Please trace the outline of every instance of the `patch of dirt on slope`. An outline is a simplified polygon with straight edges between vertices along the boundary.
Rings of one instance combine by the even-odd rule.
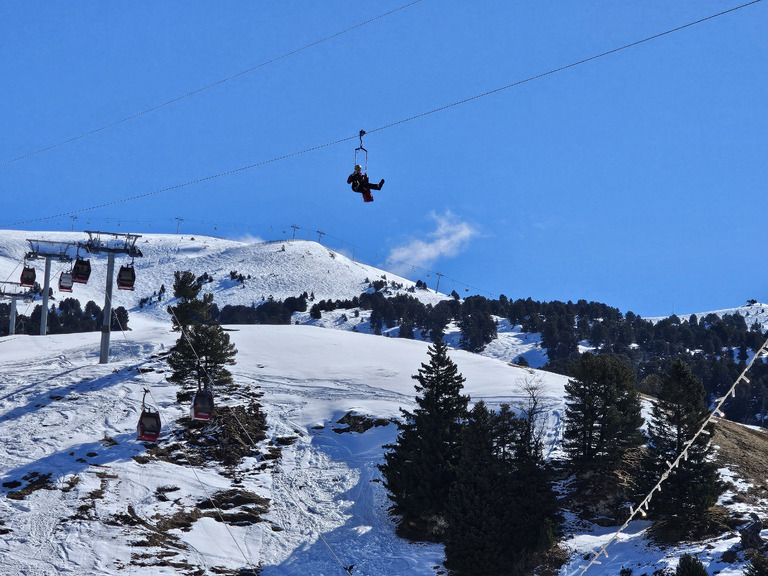
[[[760,429],[751,428],[725,420],[719,418],[716,422],[713,444],[717,447],[715,460],[718,466],[727,468],[750,486],[744,491],[740,491],[734,496],[735,501],[760,507],[760,511],[764,513],[768,510],[768,489],[766,485],[768,478],[768,431]]]
[[[383,418],[375,418],[368,416],[356,414],[352,412],[348,412],[345,416],[338,420],[338,424],[347,425],[343,428],[333,428],[334,432],[339,433],[352,432],[363,433],[373,427],[387,426],[391,421]]]
[[[243,458],[251,454],[258,443],[266,438],[266,418],[258,402],[251,402],[247,407],[239,406],[230,407],[224,406],[216,408],[213,418],[208,421],[197,421],[184,417],[177,422],[182,425],[171,433],[176,442],[161,437],[160,441],[147,449],[147,456],[181,465],[201,466],[208,462],[214,461],[226,466],[235,466]],[[137,461],[142,462],[143,457],[137,457]]]
[[[157,443],[148,446],[144,454],[134,457],[137,462],[144,463],[156,459],[182,466],[203,466],[218,463],[226,468],[222,475],[233,478],[233,488],[219,492],[191,507],[182,506],[172,495],[180,488],[171,485],[158,487],[155,494],[159,501],[176,503],[178,507],[173,514],[141,518],[130,505],[127,512],[113,515],[108,523],[143,529],[132,545],[145,550],[132,555],[130,565],[143,567],[156,566],[170,566],[180,573],[192,575],[207,573],[236,576],[259,574],[260,567],[242,568],[234,570],[215,566],[207,568],[207,572],[181,558],[178,551],[188,549],[182,540],[171,532],[178,530],[187,533],[199,519],[205,517],[235,525],[248,525],[264,521],[263,516],[269,509],[269,500],[235,485],[240,484],[243,472],[236,469],[244,457],[255,455],[257,450],[266,451],[261,457],[263,463],[251,470],[266,469],[268,460],[280,457],[280,447],[273,444],[258,446],[266,437],[266,418],[258,402],[252,400],[248,406],[216,406],[213,418],[208,421],[195,421],[188,417],[180,419],[170,433],[162,435]]]
[[[40,474],[37,472],[30,472],[21,479],[28,484],[19,490],[9,491],[5,497],[15,500],[21,500],[30,494],[40,489],[50,490],[54,490],[55,488],[51,479],[52,473]],[[10,488],[21,486],[21,483],[17,481],[3,483],[3,487]]]

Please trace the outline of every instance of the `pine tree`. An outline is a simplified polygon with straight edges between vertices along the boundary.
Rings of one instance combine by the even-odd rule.
[[[390,451],[384,454],[385,463],[380,466],[393,505],[392,512],[400,517],[399,534],[417,539],[438,540],[444,528],[446,507],[449,491],[455,476],[455,467],[458,461],[461,430],[467,415],[469,397],[461,394],[464,379],[447,353],[447,345],[438,339],[428,348],[429,364],[423,364],[414,378],[419,383],[415,385],[417,408],[412,412],[400,409],[405,421],[398,424],[398,436],[394,444],[385,446]]]
[[[167,360],[170,367],[173,371],[172,375],[168,377],[168,381],[184,386],[190,387],[194,384],[198,389],[214,386],[226,385],[232,382],[232,376],[225,366],[235,364],[236,348],[230,341],[229,335],[217,324],[197,324],[186,328],[169,355]]]
[[[756,552],[751,556],[749,565],[745,568],[744,576],[768,576],[768,557],[764,554],[760,552]]]
[[[171,314],[174,330],[180,330],[184,327],[196,323],[206,323],[210,318],[210,310],[213,303],[213,294],[203,294],[202,300],[198,298],[202,285],[191,271],[175,271],[174,276],[174,297],[178,299],[177,306],[167,306],[167,311]]]
[[[516,534],[508,528],[515,523],[516,504],[511,471],[506,469],[505,463],[497,458],[495,433],[498,428],[498,418],[486,408],[483,402],[479,402],[471,412],[461,437],[460,463],[457,467],[455,483],[451,486],[447,518],[448,524],[445,541],[446,566],[455,574],[508,574],[513,567],[517,556],[512,552],[518,548],[514,538]]]
[[[697,558],[689,554],[684,554],[680,559],[675,572],[675,576],[708,576],[708,573],[702,562]]]
[[[633,370],[616,357],[586,353],[571,367],[573,377],[566,385],[566,419],[564,437],[564,447],[572,459],[588,466],[598,463],[616,463],[627,450],[642,445],[644,439],[639,429],[643,422],[640,410],[640,402],[635,386],[635,375]]]
[[[554,540],[554,529],[557,523],[557,502],[542,461],[531,457],[528,452],[526,436],[527,419],[516,418],[507,405],[498,413],[491,412],[482,401],[473,408],[462,432],[459,462],[448,502],[447,527],[445,542],[446,565],[455,574],[509,575],[521,573],[530,553],[550,547]]]
[[[229,336],[218,324],[209,322],[213,298],[212,294],[204,295],[202,301],[198,297],[202,285],[190,271],[176,271],[174,275],[174,296],[180,301],[176,307],[169,306],[168,311],[172,317],[175,331],[180,329],[182,333],[168,357],[168,363],[173,372],[168,378],[170,382],[189,387],[195,386],[198,390],[231,383],[232,376],[225,366],[234,364],[237,351]]]
[[[654,405],[649,426],[649,445],[644,468],[648,473],[647,486],[654,485],[668,469],[666,462],[673,462],[687,446],[687,457],[680,459],[678,467],[671,470],[660,491],[651,502],[653,513],[670,518],[675,517],[677,526],[688,528],[693,520],[700,516],[715,503],[724,490],[724,485],[719,481],[716,464],[707,460],[712,448],[708,444],[714,425],[709,423],[707,430],[708,434],[699,435],[694,443],[690,442],[707,416],[704,403],[705,392],[702,383],[694,377],[689,367],[677,358],[671,365],[666,375],[662,378],[658,400]]]

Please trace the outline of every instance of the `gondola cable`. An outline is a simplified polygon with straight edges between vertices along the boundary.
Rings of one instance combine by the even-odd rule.
[[[223,513],[210,494],[202,480],[199,476],[187,451],[183,443],[179,443],[180,448],[186,459],[192,472],[205,495],[206,499],[210,502],[221,522],[224,526],[233,542],[242,556],[246,564],[256,572],[257,566],[253,561],[249,559],[242,547],[235,537],[225,519]],[[159,412],[161,406],[154,397],[150,387],[145,387],[145,394],[148,393]],[[131,343],[118,317],[115,316],[119,328],[123,336],[127,343]],[[138,365],[140,362],[131,346],[127,347]],[[139,368],[138,372],[141,380],[146,384],[143,372]],[[112,307],[110,298],[110,308]]]
[[[345,566],[333,549],[324,537],[319,529],[313,522],[309,514],[304,514],[314,529],[320,539],[328,549],[331,554],[338,564],[347,574],[351,574],[352,570],[351,566]],[[232,414],[240,427],[250,442],[252,446],[256,445],[245,427],[233,411]],[[200,359],[191,341],[182,327],[182,335],[185,337],[190,348],[197,359],[199,361]],[[288,495],[299,510],[303,510],[292,494],[291,490],[286,490]],[[172,307],[168,307],[178,326],[182,326],[181,325]],[[206,373],[206,377],[211,380],[210,376],[207,372],[202,362],[199,362],[200,366]]]

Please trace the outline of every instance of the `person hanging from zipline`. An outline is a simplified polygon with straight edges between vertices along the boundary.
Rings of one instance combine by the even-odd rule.
[[[348,176],[347,183],[350,184],[353,191],[363,194],[365,196],[366,192],[370,195],[370,190],[381,190],[385,182],[382,178],[378,184],[368,182],[369,180],[368,175],[362,172],[362,167],[360,164],[356,164],[353,173]]]
[[[355,165],[354,172],[347,178],[347,183],[351,185],[352,190],[362,194],[365,202],[373,202],[373,197],[370,190],[381,190],[384,184],[385,180],[382,178],[378,184],[374,184],[370,183],[367,173],[367,151],[363,146],[362,139],[365,134],[365,130],[360,130],[359,134],[360,142],[360,146],[355,149]],[[366,168],[364,172],[362,165],[358,163],[358,153],[364,158]]]

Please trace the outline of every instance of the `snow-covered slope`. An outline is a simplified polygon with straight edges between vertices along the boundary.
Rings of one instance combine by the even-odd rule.
[[[151,526],[218,491],[230,488],[234,482],[215,464],[194,469],[158,461],[141,464],[132,458],[143,454],[145,446],[135,441],[135,427],[145,386],[159,406],[166,430],[162,442],[188,409],[176,401],[175,388],[164,382],[158,356],[176,340],[168,325],[139,319],[130,334],[114,338],[110,365],[98,364],[98,337],[96,333],[42,337],[18,335],[0,339],[0,369],[5,377],[0,403],[0,440],[4,455],[0,518],[7,533],[0,536],[5,574],[118,574],[136,553],[165,554],[174,561],[208,569],[263,564],[265,574],[338,574],[337,562],[319,538],[321,533],[336,555],[357,566],[355,574],[431,574],[442,558],[439,546],[414,545],[396,538],[386,512],[388,504],[375,466],[381,461],[382,445],[392,441],[397,430],[392,424],[360,434],[332,432],[332,425],[348,412],[379,418],[396,418],[400,407],[413,408],[413,375],[426,359],[426,343],[303,326],[244,326],[230,333],[239,353],[233,371],[242,398],[264,391],[262,402],[269,418],[269,438],[296,436],[296,443],[285,447],[275,466],[259,471],[260,457],[247,458],[238,469],[239,486],[271,500],[266,522],[245,527],[227,526],[206,517],[195,523],[190,531],[170,530],[179,540],[172,547],[138,548],[134,545],[152,535]],[[467,379],[467,392],[476,400],[482,398],[494,405],[518,400],[520,383],[535,377],[546,385],[550,419],[548,449],[555,449],[559,442],[563,378],[509,366],[505,363],[459,351],[450,353]],[[6,495],[49,473],[50,485],[16,501]],[[173,489],[173,502],[159,500],[158,488]],[[130,512],[148,525],[119,523]],[[176,574],[173,568],[157,566],[145,574]],[[256,452],[266,453],[267,441]],[[139,374],[137,367],[155,370]]]
[[[692,316],[696,316],[700,322],[709,315],[713,314],[720,317],[727,315],[740,315],[744,317],[746,324],[750,327],[756,323],[763,330],[768,329],[768,304],[753,301],[738,307],[684,315],[677,315],[681,321],[687,321]],[[657,322],[669,317],[654,317],[645,319],[651,322]]]
[[[320,325],[232,326],[229,333],[239,351],[233,371],[236,389],[218,396],[219,406],[235,406],[258,396],[269,421],[268,438],[232,470],[212,462],[195,467],[186,464],[184,449],[178,449],[174,462],[145,458],[148,449],[134,438],[144,388],[150,390],[149,401],[160,409],[164,425],[159,447],[170,445],[190,407],[177,401],[177,388],[166,383],[163,356],[176,340],[163,305],[138,308],[138,301],[165,285],[170,290],[175,269],[211,274],[215,281],[206,285],[218,304],[258,302],[262,296],[280,299],[311,289],[317,298],[352,298],[368,288],[368,281],[384,276],[407,287],[411,282],[336,254],[313,242],[249,244],[211,238],[151,235],[141,238],[136,292],[116,292],[116,304],[129,308],[131,332],[113,334],[110,364],[99,364],[99,333],[40,336],[17,335],[0,338],[0,443],[4,456],[0,476],[0,573],[8,576],[64,574],[235,574],[239,568],[261,566],[264,575],[344,575],[343,566],[354,565],[354,575],[435,575],[443,561],[442,547],[397,539],[377,466],[382,460],[382,446],[395,440],[396,428],[392,423],[361,432],[341,432],[340,418],[348,413],[387,420],[414,406],[413,376],[427,359],[427,343],[354,332],[337,313],[324,314]],[[481,356],[452,349],[451,356],[466,379],[466,394],[495,406],[522,401],[521,385],[533,381],[543,385],[546,408],[546,453],[557,455],[562,434],[564,377],[509,365],[508,360],[523,354],[529,361],[542,354],[536,337],[501,323],[500,336]],[[644,534],[648,524],[635,522],[609,551],[611,557],[588,573],[616,575],[624,565],[642,575],[675,565],[681,550],[661,550],[650,545]],[[221,522],[196,507],[211,496],[229,490],[245,491],[270,500],[261,523]],[[29,237],[82,241],[82,234],[0,232],[0,277],[16,280]],[[587,525],[571,518],[564,542],[573,555],[560,574],[574,574],[586,553],[609,541],[614,531]],[[744,563],[723,564],[719,556],[739,540],[733,536],[686,547],[723,575],[741,574]],[[72,294],[83,301],[103,302],[105,258],[93,256],[93,279]],[[435,302],[445,297],[417,289],[414,296]],[[230,270],[252,277],[241,284],[229,278]],[[271,458],[279,445],[280,458]]]
[[[343,574],[338,559],[361,575],[433,575],[443,559],[441,546],[409,543],[396,537],[387,513],[388,503],[376,465],[382,461],[383,445],[395,440],[395,425],[375,427],[363,433],[337,433],[339,419],[348,412],[375,418],[396,418],[400,407],[414,408],[413,375],[427,358],[427,343],[307,326],[241,326],[230,333],[239,353],[233,371],[238,392],[220,397],[222,404],[236,404],[259,392],[268,418],[269,438],[231,472],[214,463],[195,467],[141,458],[146,447],[134,439],[143,388],[151,389],[150,401],[159,406],[165,427],[159,444],[169,443],[188,407],[177,402],[175,388],[164,381],[160,356],[177,338],[166,323],[137,318],[133,331],[113,338],[111,364],[99,365],[97,333],[41,337],[18,335],[0,339],[0,369],[4,378],[0,401],[0,444],[4,453],[0,507],[0,548],[3,554],[3,574],[190,574],[201,568],[216,573],[260,564],[265,575]],[[450,353],[466,380],[466,392],[475,400],[516,405],[522,399],[521,384],[535,380],[545,387],[547,453],[560,449],[564,377],[515,367],[500,361],[455,350]],[[208,517],[197,518],[188,529],[173,528],[169,519],[187,514],[212,494],[235,488],[252,492],[271,501],[264,522],[249,525],[225,524]],[[675,563],[678,552],[651,547],[643,534],[648,525],[639,521],[612,549],[611,561],[589,571],[594,574],[616,574],[621,566],[639,566],[649,573]],[[611,538],[612,530],[584,526],[574,520],[565,543],[575,556],[562,573],[571,574],[586,552]],[[738,574],[742,565],[718,563],[719,553],[739,541],[736,536],[688,548],[725,574]],[[47,475],[50,481],[19,500],[11,496]],[[271,444],[290,437],[277,461],[266,460]]]
[[[214,281],[205,285],[204,291],[213,292],[216,303],[249,306],[271,297],[277,300],[298,296],[305,291],[314,295],[315,299],[346,299],[358,296],[369,288],[369,282],[385,278],[388,284],[394,282],[406,288],[412,287],[414,282],[371,266],[356,262],[315,242],[299,241],[245,243],[210,237],[148,234],[141,236],[136,243],[144,257],[134,259],[137,277],[135,291],[114,291],[114,306],[125,306],[129,311],[137,309],[140,300],[153,295],[164,285],[169,297],[172,293],[174,271],[189,270],[197,275],[208,274]],[[88,235],[81,233],[61,233],[0,231],[0,280],[18,282],[25,255],[30,249],[27,239],[77,243],[88,241]],[[107,257],[103,255],[87,255],[82,250],[80,256],[91,258],[92,274],[87,285],[76,285],[73,293],[56,295],[62,297],[75,297],[83,303],[92,300],[99,304],[103,303]],[[436,302],[446,297],[427,290],[418,290],[412,294],[426,302]],[[55,290],[59,275],[69,265],[53,262],[51,284]],[[166,316],[165,305],[146,309],[160,319]],[[44,260],[30,262],[36,266],[38,281],[42,284]],[[232,271],[246,278],[242,283],[229,277]],[[117,256],[116,265],[129,262],[123,257]],[[68,253],[73,258],[76,252],[72,247]]]

